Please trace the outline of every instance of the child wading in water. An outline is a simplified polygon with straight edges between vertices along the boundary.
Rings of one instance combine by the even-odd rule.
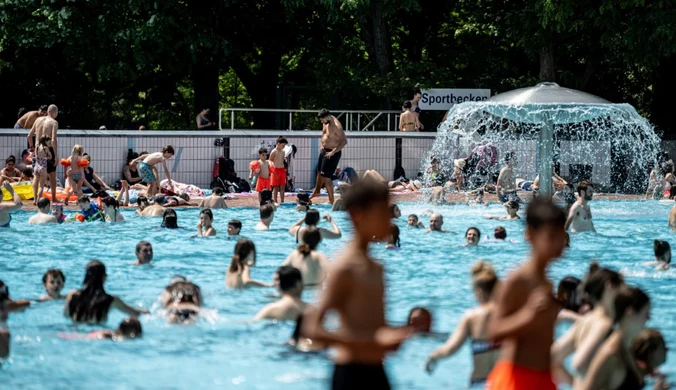
[[[368,255],[368,249],[371,242],[382,242],[390,236],[389,191],[383,184],[360,180],[343,197],[344,204],[352,220],[355,233],[354,238],[332,269],[327,279],[326,287],[317,310],[308,312],[302,331],[303,335],[317,342],[332,345],[337,349],[331,389],[390,389],[389,383],[383,366],[383,360],[387,352],[394,350],[417,329],[412,326],[394,328],[387,325],[385,320],[383,267]],[[327,311],[335,311],[339,314],[340,326],[336,332],[327,331],[323,324]]]
[[[203,209],[200,213],[200,221],[197,225],[197,229],[198,235],[203,236],[216,236],[217,233],[215,228],[212,226],[213,218],[213,214],[211,209]]]
[[[552,261],[561,256],[565,246],[565,232],[564,227],[566,220],[564,212],[550,201],[537,199],[528,204],[526,216],[526,238],[531,244],[532,250],[530,260],[521,266],[508,277],[503,288],[497,290],[495,311],[489,323],[488,335],[493,341],[501,342],[501,358],[487,379],[486,389],[514,390],[523,389],[556,390],[552,377],[551,370],[550,351],[554,334],[554,324],[562,305],[552,295],[552,283],[546,278],[546,268]]]
[[[33,170],[34,178],[33,186],[34,188],[34,193],[38,195],[34,200],[34,205],[37,205],[37,202],[44,192],[48,176],[47,171],[47,165],[53,156],[47,143],[52,139],[48,136],[42,136],[38,142],[35,153],[36,157]]]
[[[60,269],[49,269],[43,276],[42,281],[47,295],[43,295],[39,300],[44,301],[62,299],[67,298],[61,294],[66,279],[64,275]]]
[[[286,170],[284,166],[284,161],[285,157],[284,148],[289,142],[283,137],[279,137],[276,141],[276,145],[270,154],[269,159],[272,164],[271,185],[273,189],[273,200],[276,205],[277,203],[277,193],[280,192],[281,204],[284,200],[287,176],[286,178]]]
[[[153,169],[157,164],[162,163],[167,179],[167,184],[171,187],[172,183],[169,171],[167,167],[166,160],[170,159],[175,153],[173,145],[167,145],[163,147],[161,152],[157,152],[146,155],[143,155],[131,161],[129,164],[132,165],[138,164],[138,170],[141,176],[143,182],[148,183],[148,190],[146,196],[150,198],[159,192],[159,188],[158,179]]]

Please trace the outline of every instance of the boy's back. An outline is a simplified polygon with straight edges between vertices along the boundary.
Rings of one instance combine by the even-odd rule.
[[[162,152],[156,152],[148,154],[144,159],[143,162],[149,165],[153,166],[163,161],[164,160]]]

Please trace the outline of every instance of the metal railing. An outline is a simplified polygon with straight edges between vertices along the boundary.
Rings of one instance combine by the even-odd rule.
[[[220,108],[219,113],[218,124],[219,130],[223,130],[223,117],[229,118],[229,130],[253,130],[255,124],[245,128],[237,127],[238,118],[236,113],[274,113],[277,130],[316,130],[320,129],[316,116],[319,110],[295,109],[270,109],[248,108]],[[338,110],[331,113],[341,121],[345,131],[398,131],[401,111],[369,110]]]

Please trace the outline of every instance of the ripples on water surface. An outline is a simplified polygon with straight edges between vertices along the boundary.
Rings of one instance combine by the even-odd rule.
[[[243,234],[257,243],[258,259],[251,276],[266,282],[296,244],[285,230],[301,216],[289,205],[278,211],[271,232],[253,232],[257,211],[250,209],[215,210],[215,225],[220,235],[212,239],[194,238],[198,210],[178,210],[179,224],[186,229],[173,231],[156,228],[161,220],[136,218],[130,211],[122,211],[128,221],[118,225],[97,223],[34,227],[27,225],[28,213],[14,213],[13,228],[0,231],[2,250],[0,276],[9,286],[13,298],[36,298],[43,294],[41,276],[50,267],[62,268],[67,278],[65,292],[80,287],[87,261],[96,258],[106,263],[108,275],[106,290],[129,303],[156,309],[159,294],[174,274],[183,274],[202,287],[206,308],[213,310],[194,326],[170,326],[155,314],[143,316],[144,337],[140,340],[118,343],[106,341],[66,341],[57,337],[57,333],[90,332],[92,327],[71,325],[62,315],[62,302],[38,303],[26,311],[10,315],[9,325],[12,333],[12,358],[0,368],[2,388],[58,389],[85,389],[95,382],[100,389],[160,388],[165,389],[239,388],[248,389],[327,389],[332,365],[323,356],[292,353],[283,345],[293,331],[293,324],[243,324],[268,301],[262,289],[231,291],[224,288],[224,276],[236,242],[226,237],[226,224],[229,219],[241,219],[244,224]],[[439,208],[449,234],[428,234],[404,227],[407,214],[423,214],[430,206],[403,202],[401,219],[397,222],[402,230],[402,251],[387,251],[376,245],[373,254],[385,264],[387,283],[387,318],[394,323],[403,322],[412,306],[428,306],[434,315],[434,331],[446,333],[454,329],[464,310],[475,304],[467,279],[469,267],[477,258],[491,260],[502,277],[528,254],[521,221],[487,221],[482,216],[503,214],[502,206],[479,207],[453,206]],[[583,276],[591,259],[623,271],[628,280],[649,292],[653,303],[651,326],[660,327],[673,351],[676,344],[676,299],[673,292],[676,281],[676,270],[658,272],[638,264],[652,259],[652,239],[661,238],[676,244],[673,233],[666,227],[670,205],[654,202],[592,202],[597,234],[572,234],[571,249],[551,267],[550,275],[556,282],[566,275]],[[410,341],[387,360],[387,369],[395,389],[465,389],[470,368],[470,351],[466,345],[455,356],[440,363],[432,377],[422,371],[426,356],[444,340],[417,338]],[[501,224],[516,243],[483,243],[477,248],[461,248],[464,232],[470,225],[479,227],[483,235],[489,235]],[[320,249],[333,257],[339,254],[350,234],[349,223],[343,214],[335,213],[334,218],[345,234],[342,240],[322,242]],[[152,265],[133,267],[135,245],[141,238],[153,242],[154,260]],[[670,352],[665,371],[676,381],[675,352]],[[116,327],[123,315],[111,312],[107,327]],[[306,299],[316,301],[315,292],[305,292]],[[420,216],[427,226],[430,216]]]

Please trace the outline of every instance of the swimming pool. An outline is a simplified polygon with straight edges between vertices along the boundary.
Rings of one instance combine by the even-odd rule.
[[[224,282],[235,241],[226,237],[226,221],[237,218],[244,222],[242,234],[257,243],[258,259],[251,277],[270,282],[273,273],[296,244],[285,230],[302,216],[289,205],[278,210],[270,232],[253,232],[258,213],[255,209],[235,208],[214,211],[217,238],[193,238],[199,216],[198,210],[178,209],[178,222],[185,230],[159,230],[159,218],[136,218],[131,211],[122,211],[128,221],[120,224],[73,224],[58,226],[28,226],[29,212],[15,213],[11,229],[0,231],[3,254],[0,263],[0,278],[9,285],[12,298],[38,298],[43,292],[41,277],[48,268],[61,268],[67,277],[65,292],[81,286],[86,262],[97,258],[107,265],[106,290],[130,304],[156,309],[158,297],[173,275],[183,274],[201,287],[209,313],[194,326],[171,326],[155,313],[141,317],[144,338],[128,342],[92,341],[68,341],[58,337],[58,333],[89,332],[97,327],[72,325],[62,314],[63,302],[34,303],[27,311],[10,314],[9,324],[12,334],[11,358],[0,367],[2,389],[85,389],[95,384],[102,389],[182,389],[229,388],[256,389],[326,389],[331,375],[331,363],[324,356],[293,353],[284,344],[292,332],[294,324],[246,323],[270,299],[263,288],[235,291],[224,288]],[[412,306],[427,306],[434,314],[434,331],[446,333],[454,330],[464,310],[475,304],[468,279],[469,266],[479,258],[490,260],[502,278],[528,254],[521,221],[488,221],[482,216],[503,214],[502,206],[479,207],[449,206],[435,208],[443,214],[448,234],[425,234],[418,230],[405,228],[406,216],[411,213],[423,214],[431,206],[401,202],[402,216],[397,222],[402,230],[402,251],[389,251],[378,245],[373,254],[385,264],[387,288],[387,320],[402,324]],[[673,293],[676,270],[660,272],[638,265],[652,258],[652,239],[659,238],[673,242],[674,234],[666,227],[670,205],[656,202],[619,202],[597,201],[592,204],[598,234],[572,234],[571,247],[562,259],[552,266],[550,276],[556,281],[567,275],[583,276],[591,259],[623,271],[629,282],[637,284],[650,294],[653,304],[651,326],[660,328],[672,349],[676,342],[676,297]],[[439,363],[432,377],[422,370],[427,354],[446,340],[420,337],[412,339],[388,359],[386,366],[394,389],[466,389],[470,367],[470,353],[467,345],[454,356]],[[479,227],[483,235],[491,234],[498,224],[506,227],[509,238],[517,243],[483,243],[477,248],[461,248],[464,232],[470,225]],[[337,255],[350,235],[349,222],[343,213],[332,214],[345,235],[341,240],[324,240],[319,249],[330,255]],[[153,243],[154,259],[150,266],[133,266],[135,244],[143,238]],[[664,370],[674,380],[676,352],[670,350]],[[112,311],[106,327],[115,328],[124,316]],[[316,300],[315,292],[305,292],[306,300]],[[429,215],[420,219],[428,224]]]

